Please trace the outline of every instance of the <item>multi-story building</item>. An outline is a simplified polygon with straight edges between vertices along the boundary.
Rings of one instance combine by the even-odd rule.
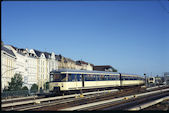
[[[118,71],[111,66],[109,65],[96,65],[98,66],[93,66],[93,70],[102,71],[108,71],[112,72],[116,72]]]
[[[11,46],[12,49],[17,58],[16,63],[16,73],[18,73],[22,75],[23,81],[23,86],[27,86],[28,88],[29,89],[30,89],[32,85],[37,83],[37,56],[36,58],[35,54],[30,53],[28,49],[23,49],[17,48],[13,46]]]
[[[9,50],[11,49],[3,46],[5,45],[1,45],[1,93],[3,89],[7,87],[8,87],[8,82],[10,82],[12,77],[14,76],[16,69],[16,57],[12,50]]]
[[[15,73],[21,74],[23,79],[25,75],[25,54],[23,53],[23,49],[20,49],[13,46],[7,45],[7,46],[11,48],[11,49],[15,55],[17,59],[16,60],[16,68]]]
[[[58,57],[58,69],[62,69],[67,68],[66,65],[67,61],[66,60],[64,56],[63,58],[63,56],[59,54]]]
[[[93,68],[94,65],[84,61],[80,60],[78,60],[77,62],[76,60],[76,65],[77,65],[81,66],[81,70],[91,70],[92,72]]]
[[[36,55],[38,57],[37,62],[37,78],[38,82],[37,83],[39,87],[40,88],[44,89],[45,83],[48,82],[49,82],[49,77],[50,71],[55,70],[59,69],[58,68],[58,62],[55,58],[55,54],[53,52],[52,54],[47,52],[42,52],[38,50],[32,49],[30,49],[30,53],[32,53]]]
[[[164,80],[166,85],[169,85],[169,72],[165,72],[164,75]]]
[[[30,54],[28,49],[26,49],[25,52],[25,71],[24,82],[24,86],[25,84],[28,88],[29,90],[33,84],[37,84],[38,81],[37,76],[37,56],[36,58],[35,54],[31,53]]]
[[[58,55],[57,59],[58,57],[58,68],[61,69],[69,69],[84,70],[93,70],[93,66],[95,65],[82,61],[75,61],[69,58],[63,57],[62,55]]]
[[[6,47],[1,48],[1,55],[3,55],[3,59],[1,64],[3,67],[3,72],[4,74],[5,70],[9,70],[13,68],[16,69],[5,73],[5,77],[8,77],[8,81],[12,79],[10,78],[16,73],[18,73],[22,75],[23,80],[24,84],[23,85],[28,87],[29,90],[33,84],[37,84],[39,86],[39,90],[40,88],[44,89],[45,87],[45,83],[49,81],[49,79],[50,71],[60,69],[64,69],[62,68],[68,69],[87,70],[93,70],[93,66],[95,65],[82,61],[75,61],[69,58],[67,58],[59,54],[60,55],[56,55],[53,51],[52,53],[39,51],[39,50],[32,49],[28,50],[29,49],[18,48],[13,46],[7,45],[4,46]],[[4,81],[3,84],[4,84],[3,87],[6,86],[7,81],[6,79],[6,84]],[[5,68],[5,65],[9,65],[7,66]],[[9,60],[10,58],[10,62]]]

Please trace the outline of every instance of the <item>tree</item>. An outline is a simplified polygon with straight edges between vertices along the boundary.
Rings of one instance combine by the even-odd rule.
[[[34,84],[32,85],[30,90],[33,91],[38,91],[38,85],[36,84]]]
[[[26,86],[22,87],[22,90],[28,90],[28,88],[29,87]]]
[[[117,69],[113,68],[113,72],[117,72]]]
[[[9,85],[8,88],[9,91],[17,91],[22,89],[23,82],[22,79],[22,75],[17,73],[14,75],[15,76],[11,78],[11,82],[8,82]]]

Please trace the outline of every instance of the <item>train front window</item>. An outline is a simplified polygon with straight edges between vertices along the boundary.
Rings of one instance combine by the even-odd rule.
[[[153,78],[150,78],[150,80],[153,80]]]
[[[51,74],[50,79],[51,82],[66,82],[66,74],[61,74],[57,73],[59,74]]]

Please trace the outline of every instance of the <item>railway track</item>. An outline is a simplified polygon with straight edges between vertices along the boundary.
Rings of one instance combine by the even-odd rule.
[[[65,103],[71,101],[75,101],[73,100],[77,99],[75,100],[80,99],[82,98],[77,98],[81,96],[80,94],[74,94],[72,95],[59,96],[55,97],[43,98],[31,99],[29,98],[30,100],[25,99],[21,101],[20,102],[17,98],[17,101],[12,101],[14,102],[8,101],[8,103],[2,103],[2,110],[8,111],[13,110],[17,110],[19,111],[32,109],[41,107],[46,106],[52,105],[58,103],[58,104]],[[94,92],[90,92],[82,94],[86,97],[90,97],[89,98],[93,96],[94,95],[104,95],[106,93],[110,93],[119,91],[117,89],[113,89],[113,90],[100,91]]]
[[[134,88],[132,89],[124,89],[120,91],[114,90],[103,91],[97,92],[92,92],[84,93],[83,95],[77,94],[62,96],[46,98],[37,99],[24,101],[24,105],[23,106],[21,101],[15,102],[12,103],[7,105],[8,104],[2,104],[2,110],[7,111],[13,110],[18,111],[30,110],[35,111],[40,111],[45,110],[54,111],[59,110],[76,106],[83,105],[91,103],[93,103],[101,101],[109,100],[115,98],[119,98],[123,96],[131,95],[137,93],[148,92],[152,91],[150,90],[142,90]],[[151,90],[155,90],[156,89],[154,89]],[[79,98],[82,97],[84,98]]]
[[[169,88],[161,90],[160,90],[149,92],[127,96],[125,96],[117,98],[101,101],[97,102],[84,105],[72,107],[67,108],[63,109],[60,110],[64,111],[70,111],[74,110],[78,111],[83,110],[129,110],[126,108],[130,107],[150,101],[154,99],[157,99],[162,97],[167,96],[169,95]]]
[[[36,112],[36,110],[39,111],[43,110],[44,112],[44,110],[55,111],[60,110],[66,108],[71,108],[75,106],[85,105],[88,104],[102,101],[109,100],[113,98],[117,98],[125,95],[131,95],[136,93],[140,93],[142,92],[146,90],[144,90],[135,88],[131,88],[133,89],[123,90],[119,92],[117,92],[113,94],[99,96],[95,96],[92,98],[85,98],[85,97],[82,99],[78,100],[78,99],[74,101],[62,104],[57,104],[52,106],[44,107],[40,109],[34,109]],[[147,90],[146,92],[148,92]]]
[[[18,98],[6,99],[1,100],[1,103],[4,104],[13,103],[23,101],[33,100],[38,99],[44,98],[46,96],[39,96],[36,95],[32,96],[22,97]]]

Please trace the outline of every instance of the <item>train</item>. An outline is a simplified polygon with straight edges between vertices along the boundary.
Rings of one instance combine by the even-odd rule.
[[[57,93],[64,92],[87,90],[91,89],[106,88],[130,86],[140,86],[145,84],[145,79],[142,77],[134,74],[120,73],[116,72],[98,71],[77,70],[67,69],[60,69],[58,70],[54,70],[50,72],[49,91],[53,93]]]
[[[164,79],[163,81],[161,77],[149,77],[148,79],[148,83],[152,85],[152,84],[157,85],[163,85],[164,83]]]
[[[151,84],[155,84],[155,77],[149,77],[148,79],[148,83]]]

